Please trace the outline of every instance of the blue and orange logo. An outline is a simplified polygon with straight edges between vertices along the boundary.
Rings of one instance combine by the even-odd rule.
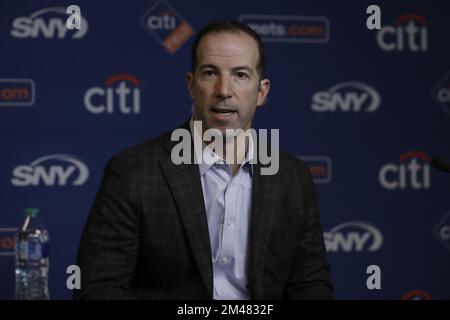
[[[14,238],[17,231],[17,228],[0,228],[0,256],[9,256],[14,255],[15,242]]]
[[[332,178],[332,162],[329,157],[319,156],[298,156],[303,161],[310,171],[313,177],[315,183],[329,183]]]
[[[241,22],[246,24],[258,33],[263,42],[301,43],[325,43],[329,41],[330,35],[330,24],[328,18],[324,17],[302,16],[261,15],[246,14],[241,16],[237,19]]]
[[[35,101],[35,84],[33,80],[29,79],[11,79],[0,79],[0,106],[23,107],[29,107],[33,105]]]
[[[173,54],[191,37],[194,31],[190,24],[166,1],[158,1],[141,17],[140,21],[144,28],[168,51]]]

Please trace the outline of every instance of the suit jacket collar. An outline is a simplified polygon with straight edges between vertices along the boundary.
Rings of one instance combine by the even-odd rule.
[[[265,260],[265,255],[271,229],[275,216],[277,212],[274,210],[275,206],[277,192],[274,188],[276,181],[273,176],[261,175],[261,165],[259,161],[254,165],[254,169],[252,192],[252,205],[249,232],[249,245],[248,256],[249,266],[248,277],[252,299],[261,299],[263,292],[263,271]]]
[[[187,164],[175,165],[171,159],[171,151],[178,141],[171,141],[169,134],[167,141],[164,142],[164,148],[169,152],[168,156],[160,161],[161,168],[171,190],[182,221],[193,256],[205,285],[212,299],[213,293],[213,282],[212,259],[206,213],[203,196],[201,181],[198,166],[193,164]],[[189,130],[188,121],[179,128]],[[192,157],[194,152],[191,152]]]
[[[199,169],[197,164],[187,164],[175,165],[171,160],[170,154],[173,148],[178,142],[170,140],[170,134],[164,143],[164,147],[170,155],[160,162],[162,170],[172,191],[182,222],[184,226],[192,253],[211,298],[213,294],[213,275],[212,258],[206,213]],[[276,190],[271,190],[276,182],[272,176],[261,175],[261,166],[259,159],[254,165],[252,196],[251,220],[249,234],[249,243],[248,258],[249,264],[248,275],[249,287],[252,298],[257,299],[262,295],[262,281],[265,251],[267,246],[274,214],[275,213],[267,209],[273,207],[273,196]],[[189,120],[179,127],[189,131]],[[193,147],[193,141],[191,141],[191,153],[192,159],[194,154]]]

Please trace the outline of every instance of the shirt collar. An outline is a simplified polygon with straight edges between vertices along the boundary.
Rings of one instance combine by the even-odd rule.
[[[202,161],[202,163],[199,163],[200,175],[203,176],[210,168],[216,164],[224,164],[227,162],[218,155],[207,145],[203,141],[201,138],[202,143],[202,151],[203,159],[208,161]],[[249,139],[248,148],[245,157],[244,161],[241,165],[240,169],[245,165],[249,165],[251,170],[250,171],[253,176],[253,164],[252,164],[254,149],[254,144],[252,134],[248,134]],[[189,123],[191,135],[197,135],[202,138],[203,133],[195,130],[193,117],[191,117]],[[194,158],[197,159],[196,154],[194,151]],[[195,162],[198,163],[198,161]]]

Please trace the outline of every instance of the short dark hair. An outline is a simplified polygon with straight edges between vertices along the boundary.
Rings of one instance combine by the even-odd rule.
[[[257,71],[261,79],[263,79],[266,65],[266,60],[265,49],[261,39],[257,33],[251,28],[245,24],[234,20],[227,20],[225,21],[218,21],[210,23],[201,29],[197,34],[195,38],[192,46],[191,55],[191,69],[192,73],[194,73],[198,63],[197,53],[197,49],[200,42],[203,37],[210,33],[237,33],[242,32],[247,34],[253,38],[256,42],[258,47],[259,56],[259,60],[257,64]]]

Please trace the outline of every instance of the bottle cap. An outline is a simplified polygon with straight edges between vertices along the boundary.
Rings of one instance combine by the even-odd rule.
[[[39,209],[37,208],[26,208],[25,211],[25,215],[27,216],[36,217],[39,212]]]

